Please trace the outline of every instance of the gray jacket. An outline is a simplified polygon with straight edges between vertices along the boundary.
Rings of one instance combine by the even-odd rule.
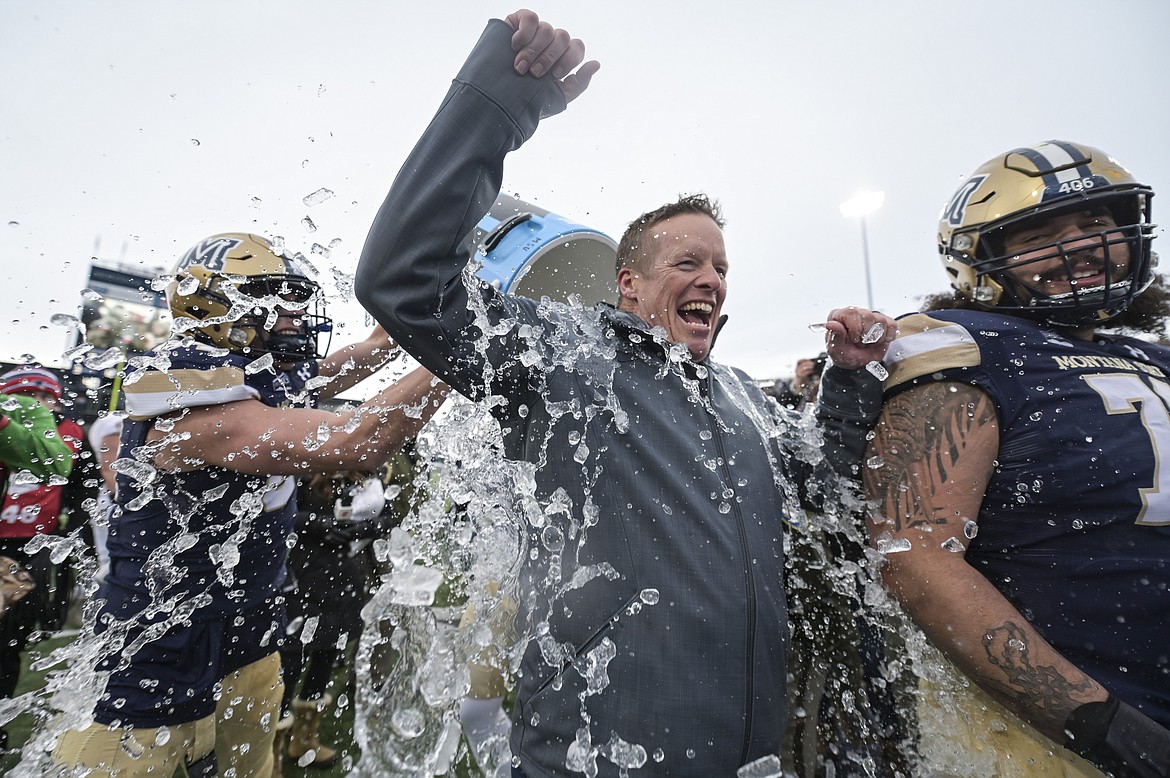
[[[358,297],[404,348],[458,391],[472,398],[491,397],[509,457],[536,464],[537,494],[546,510],[565,545],[532,564],[536,634],[524,655],[511,744],[529,778],[571,774],[595,759],[601,777],[644,762],[642,775],[732,776],[745,763],[778,752],[786,714],[785,681],[788,619],[783,586],[783,519],[800,509],[794,482],[807,480],[821,452],[801,442],[798,427],[741,372],[709,361],[694,363],[683,346],[668,343],[636,316],[606,305],[585,309],[505,295],[476,280],[470,297],[461,274],[470,257],[464,241],[499,192],[504,157],[534,133],[540,117],[564,109],[563,97],[554,82],[513,74],[510,26],[492,21],[389,191],[364,248],[355,285]],[[859,460],[866,432],[880,405],[880,386],[863,371],[828,370],[824,382],[823,426],[830,458],[848,465]],[[533,527],[531,546],[545,549],[541,527]]]

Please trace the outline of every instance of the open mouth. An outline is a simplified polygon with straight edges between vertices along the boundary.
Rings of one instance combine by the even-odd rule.
[[[709,327],[711,322],[714,306],[709,303],[701,302],[691,302],[685,304],[679,308],[678,315],[683,321],[689,324]]]
[[[1103,263],[1079,263],[1070,275],[1061,267],[1048,272],[1034,275],[1031,280],[1041,286],[1049,288],[1058,287],[1082,289],[1104,286],[1108,283],[1108,275]]]

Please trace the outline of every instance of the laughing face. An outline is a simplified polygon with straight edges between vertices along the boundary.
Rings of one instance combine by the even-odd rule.
[[[1004,253],[1011,256],[1013,264],[1006,272],[1026,294],[1049,296],[1064,295],[1074,291],[1083,292],[1123,281],[1128,275],[1131,256],[1129,245],[1120,231],[1109,232],[1118,225],[1107,211],[1096,209],[1057,215],[1014,230],[1004,238]]]
[[[711,348],[722,305],[726,296],[728,263],[721,229],[708,215],[683,212],[651,226],[646,237],[646,246],[639,261],[622,268],[617,275],[622,309],[635,313],[650,325],[664,328],[670,341],[685,345],[697,362],[705,359]]]

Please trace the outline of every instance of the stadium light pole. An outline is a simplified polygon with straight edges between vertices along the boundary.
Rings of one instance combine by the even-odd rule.
[[[866,219],[867,215],[877,210],[884,204],[885,196],[884,192],[858,192],[840,205],[840,212],[847,218],[859,218],[861,229],[862,250],[864,266],[867,297],[867,303],[870,310],[874,310],[870,262],[868,244]]]

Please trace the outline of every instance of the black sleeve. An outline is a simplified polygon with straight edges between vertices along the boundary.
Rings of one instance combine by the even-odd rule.
[[[530,323],[539,323],[534,302],[505,295],[472,277],[465,286],[463,273],[472,253],[468,237],[500,192],[505,156],[528,140],[543,117],[564,109],[564,98],[554,79],[516,75],[512,66],[511,27],[503,21],[491,21],[453,83],[434,118],[400,170],[373,223],[362,252],[355,279],[355,293],[363,305],[408,353],[462,394],[475,398],[494,393],[520,403],[519,395],[532,390],[527,372],[513,356],[525,346],[496,331],[498,322],[523,318]],[[488,352],[476,342],[486,329],[494,333]]]
[[[1115,778],[1165,778],[1170,775],[1170,731],[1129,705],[1110,695],[1106,701],[1081,705],[1070,715],[1065,727],[1067,735],[1066,746]]]
[[[816,416],[823,430],[825,459],[838,474],[856,480],[860,477],[860,465],[865,449],[868,436],[876,422],[882,406],[882,383],[865,369],[849,370],[831,367],[824,372],[816,412]]]

